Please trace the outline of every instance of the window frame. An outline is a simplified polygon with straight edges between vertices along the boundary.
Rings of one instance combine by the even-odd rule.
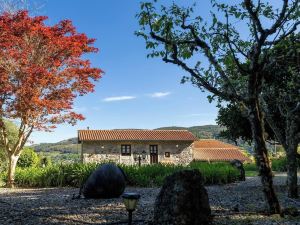
[[[158,145],[149,145],[150,155],[158,155]]]
[[[170,158],[171,155],[170,152],[165,152],[164,156],[165,154],[165,158]]]
[[[124,156],[131,156],[131,145],[129,144],[122,144],[121,147],[121,155]]]

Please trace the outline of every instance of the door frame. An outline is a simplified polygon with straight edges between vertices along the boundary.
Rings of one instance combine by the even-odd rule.
[[[158,162],[158,145],[149,145],[150,157],[150,164],[157,164]]]

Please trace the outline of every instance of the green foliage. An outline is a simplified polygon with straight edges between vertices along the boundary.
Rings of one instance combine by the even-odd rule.
[[[272,170],[275,171],[282,172],[286,172],[287,170],[287,161],[286,157],[282,157],[284,158],[274,159],[272,161]]]
[[[272,166],[272,170],[276,172],[287,172],[287,161],[286,157],[282,157],[280,158],[273,158],[271,161]],[[253,163],[249,164],[244,164],[244,168],[246,172],[249,171],[258,171],[257,166]],[[297,160],[298,164],[298,168],[300,168],[300,161],[299,159]]]
[[[17,163],[17,166],[22,168],[31,167],[35,167],[39,165],[39,158],[37,154],[32,148],[26,147],[22,150],[22,151],[19,159]]]
[[[257,171],[257,165],[254,163],[248,163],[250,164],[245,164],[243,165],[246,172],[247,171]]]
[[[252,142],[252,133],[250,128],[251,126],[249,120],[247,119],[245,109],[241,106],[237,104],[234,104],[230,103],[232,104],[227,104],[226,107],[220,105],[219,108],[218,115],[216,121],[218,125],[223,127],[227,129],[220,132],[220,137],[236,142],[240,139],[249,144]],[[269,140],[273,140],[276,138],[274,133],[269,125],[265,120],[265,130],[266,136]]]
[[[258,176],[258,171],[245,171],[245,176],[248,177],[253,177]]]
[[[181,170],[185,168],[186,167],[181,166],[169,165],[155,164],[153,165],[144,165],[140,167],[134,166],[121,165],[121,167],[124,171],[128,178],[128,182],[130,184],[128,185],[145,187],[150,186],[161,186],[165,177],[179,170]]]
[[[52,165],[52,161],[50,157],[42,157],[40,160],[40,166],[43,167],[48,167]]]
[[[179,170],[186,169],[199,169],[203,176],[205,184],[223,184],[236,181],[239,176],[239,171],[227,163],[210,163],[212,164],[195,162],[188,166],[162,165],[163,164],[136,166],[119,165],[124,171],[128,179],[128,185],[144,187],[161,186],[165,177]],[[92,164],[83,164],[75,163],[73,164],[52,165],[44,168],[31,167],[29,168],[17,168],[16,172],[15,181],[18,186],[27,187],[47,187],[68,186],[79,187],[100,164],[90,163]]]
[[[190,167],[195,169],[199,169],[203,175],[205,185],[206,184],[224,184],[233,182],[237,180],[239,176],[240,175],[238,170],[230,165],[229,163],[223,162],[208,163],[204,162],[191,162]]]
[[[287,159],[286,157],[282,157],[277,159],[272,159],[272,170],[275,171],[282,172],[286,172],[287,170]],[[297,159],[297,168],[300,168],[300,159]]]

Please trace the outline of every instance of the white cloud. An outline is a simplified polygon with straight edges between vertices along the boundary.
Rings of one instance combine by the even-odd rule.
[[[149,95],[149,96],[153,98],[161,98],[167,96],[171,94],[171,92],[156,92]]]
[[[107,102],[118,101],[131,100],[137,98],[134,96],[116,96],[114,97],[108,97],[103,99],[103,101]]]

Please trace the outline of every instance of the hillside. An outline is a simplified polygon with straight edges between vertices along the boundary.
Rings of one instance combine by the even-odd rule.
[[[180,127],[174,126],[157,128],[157,130],[187,130],[191,132],[197,137],[203,139],[211,139],[213,138],[218,139],[219,134],[222,129],[220,126],[216,125],[203,125],[205,126],[200,126],[184,127]]]
[[[31,146],[32,147],[34,148],[36,152],[49,152],[58,151],[64,153],[77,153],[78,151],[78,147],[79,147],[77,143],[77,138],[70,138],[70,139],[59,141],[61,142],[53,143],[43,143]]]
[[[43,143],[30,146],[42,157],[46,157],[51,158],[52,162],[56,163],[67,162],[78,162],[80,159],[80,155],[79,153],[80,147],[77,143],[77,138],[70,138],[70,139],[59,141],[61,142],[53,143]]]

